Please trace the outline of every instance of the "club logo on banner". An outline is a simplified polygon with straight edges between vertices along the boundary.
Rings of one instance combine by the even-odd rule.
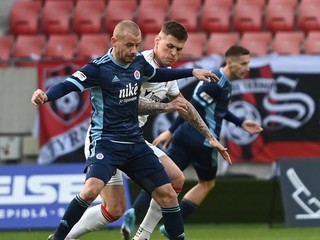
[[[40,151],[38,159],[38,164],[46,164],[54,162],[58,157],[63,163],[63,156],[69,154],[65,161],[66,162],[72,158],[72,153],[83,146],[85,137],[89,123],[91,108],[89,96],[89,92],[86,91],[82,93],[72,92],[61,98],[55,101],[49,102],[41,106],[40,107]],[[38,67],[39,88],[46,90],[51,86],[64,80],[79,69],[79,65],[72,63],[40,63]],[[79,159],[81,162],[83,159]]]

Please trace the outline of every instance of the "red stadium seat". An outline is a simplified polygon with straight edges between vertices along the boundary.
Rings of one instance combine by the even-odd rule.
[[[10,32],[15,35],[24,34],[37,34],[38,32],[39,20],[39,15],[41,8],[42,7],[40,2],[26,1],[15,1],[11,9],[10,14],[9,22],[10,26]]]
[[[252,31],[261,31],[263,27],[262,24],[262,16],[263,12],[259,5],[249,4],[236,4],[233,14],[233,26],[235,30],[239,32]]]
[[[266,28],[268,31],[272,31],[274,33],[278,31],[293,31],[295,27],[295,7],[294,1],[286,0],[287,1],[281,0],[280,2],[274,1],[274,3],[270,1],[266,8],[265,13],[265,22]]]
[[[169,6],[169,2],[168,0],[164,1],[160,1],[142,0],[140,3],[136,17],[136,21],[139,26],[141,29],[142,33],[155,33],[159,32],[162,26],[164,21],[166,20],[167,8]]]
[[[254,5],[258,6],[262,11],[265,8],[267,0],[237,0],[236,4],[243,5]]]
[[[200,17],[200,22],[202,31],[204,31],[208,33],[215,32],[228,32],[230,29],[230,9],[226,8],[219,8],[219,6],[212,5],[214,6],[210,7],[203,7],[202,13]]]
[[[133,20],[134,16],[135,10],[138,6],[136,1],[128,0],[109,0],[109,1],[106,8],[104,13],[105,17],[105,27],[107,32],[112,33],[114,28],[117,23],[123,20]]]
[[[51,34],[67,34],[71,32],[70,29],[70,19],[73,8],[73,2],[71,1],[56,1],[52,0],[50,1],[46,1],[42,11],[41,18],[41,26],[42,32],[48,35]]]
[[[272,40],[272,33],[270,32],[244,32],[241,38],[240,44],[248,49],[252,55],[264,55],[268,53],[269,51],[270,44]]]
[[[276,32],[275,36],[273,41],[271,50],[276,53],[288,55],[293,54],[300,54],[303,41],[304,41],[304,34],[305,33],[296,31],[297,32]]]
[[[11,58],[11,50],[14,44],[14,37],[10,35],[6,35],[8,36],[0,36],[0,66],[7,66],[9,65],[9,61]]]
[[[90,60],[103,55],[105,54],[110,46],[110,38],[109,34],[104,33],[102,34],[85,34],[81,35],[80,40],[78,45],[77,58],[78,59],[83,59]]]
[[[154,42],[156,35],[157,37],[157,33],[147,33],[146,35],[145,33],[142,43],[140,51],[141,49],[141,51],[146,50],[154,49],[153,48],[154,46]]]
[[[198,16],[201,4],[201,0],[173,0],[171,6],[168,18],[179,22],[184,25],[188,32],[196,32],[198,29]]]
[[[51,59],[70,60],[74,58],[74,57],[78,39],[76,35],[50,35],[47,42],[47,47],[44,55],[46,59]]]
[[[268,5],[266,6],[270,6],[283,5],[291,8],[294,9],[298,7],[298,2],[301,0],[268,0]]]
[[[78,34],[89,33],[98,33],[102,32],[102,14],[104,10],[105,6],[105,1],[103,0],[79,0],[76,5],[74,9],[73,19],[72,23],[73,27],[73,31]]]
[[[304,54],[315,54],[319,55],[320,53],[320,31],[309,31],[305,39],[305,41],[303,51]]]
[[[320,1],[315,1],[313,2],[309,0],[310,1],[302,1],[298,8],[297,19],[299,31],[300,30],[307,32],[315,30],[320,30],[320,14],[319,16],[320,10]]]
[[[46,40],[44,35],[19,35],[15,41],[15,45],[13,51],[13,58],[23,60],[29,60],[37,61],[41,59],[43,55],[43,51],[45,46]]]
[[[211,33],[209,36],[207,45],[206,50],[206,54],[208,55],[215,54],[224,55],[225,52],[229,47],[238,43],[240,39],[240,34],[236,32],[229,32],[227,33]]]
[[[203,32],[198,32],[192,33],[192,32],[188,34],[188,40],[187,40],[180,56],[184,59],[188,59],[191,58],[191,59],[195,58],[199,58],[203,56],[204,54],[207,38],[206,34]]]

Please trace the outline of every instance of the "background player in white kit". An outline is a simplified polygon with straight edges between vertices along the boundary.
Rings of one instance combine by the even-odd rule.
[[[181,94],[176,81],[160,83],[144,83],[141,88],[139,107],[140,114],[144,114],[177,111],[192,125],[208,139],[212,146],[217,148],[220,153],[226,160],[230,162],[230,158],[226,150],[214,137],[196,110],[189,102],[185,100]],[[100,228],[107,224],[116,220],[122,216],[126,206],[121,172],[118,170],[101,192],[102,204],[94,206],[88,209],[77,224],[71,230],[66,239],[77,239],[82,235],[86,233]],[[155,39],[155,45],[153,50],[149,50],[142,52],[146,60],[154,67],[170,67],[177,61],[186,41],[188,36],[184,27],[179,23],[174,21],[165,22],[159,34]],[[164,152],[151,144],[149,144],[164,166],[174,188],[177,193],[181,192],[184,182],[184,176],[182,172]],[[148,228],[153,229],[161,217],[161,212],[157,203],[152,199],[147,222],[151,226],[145,226],[144,231],[144,238],[148,239],[150,235]],[[133,229],[127,228],[122,228],[122,231],[124,239],[129,239],[133,233]],[[139,121],[141,127],[147,122],[147,115],[140,115]],[[90,145],[90,139],[86,138],[85,153],[88,157]],[[165,97],[169,98],[170,103],[162,103],[160,102]]]

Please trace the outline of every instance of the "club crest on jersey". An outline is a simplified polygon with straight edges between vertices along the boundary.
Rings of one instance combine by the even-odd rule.
[[[104,157],[105,156],[101,153],[98,153],[96,156],[97,159],[102,160]]]
[[[139,80],[140,79],[140,75],[141,75],[139,71],[137,69],[134,73],[134,76],[136,80]]]

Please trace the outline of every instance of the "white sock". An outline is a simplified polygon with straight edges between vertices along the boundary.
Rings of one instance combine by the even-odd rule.
[[[149,239],[153,231],[162,217],[161,207],[158,204],[153,198],[150,203],[150,205],[145,217],[140,225],[135,237],[134,240],[143,239]]]
[[[67,240],[74,239],[78,239],[78,238],[86,233],[96,230],[100,229],[108,223],[109,223],[103,215],[102,216],[101,209],[101,204],[99,204],[92,207],[88,208],[84,214],[81,218],[71,230],[65,239]]]

